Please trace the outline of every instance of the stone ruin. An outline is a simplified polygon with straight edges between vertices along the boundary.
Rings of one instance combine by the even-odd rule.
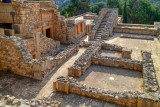
[[[56,79],[53,83],[53,90],[67,94],[71,93],[113,103],[124,106],[133,107],[160,107],[159,92],[159,85],[160,81],[158,78],[156,63],[152,56],[153,53],[145,51],[141,52],[143,59],[142,61],[132,59],[132,54],[133,50],[128,48],[104,42],[116,33],[126,33],[126,35],[121,35],[120,38],[127,38],[147,40],[154,40],[160,33],[158,21],[153,25],[129,24],[122,24],[122,16],[118,16],[118,9],[112,8],[105,8],[100,11],[98,15],[89,12],[76,16],[65,19],[58,11],[58,6],[54,2],[46,1],[26,1],[22,4],[17,1],[15,1],[7,4],[5,3],[0,3],[0,71],[10,71],[16,74],[39,80],[43,80],[49,73],[53,71],[71,56],[79,51],[79,48],[85,48],[84,52],[66,71],[68,76],[67,77],[61,76]],[[137,71],[141,72],[143,74],[144,92],[136,91],[127,91],[121,92],[92,87],[90,87],[80,82],[76,79],[86,74],[87,70],[92,65],[97,65]],[[61,103],[48,98],[27,100],[23,99],[18,99],[12,96],[6,95],[8,96],[0,96],[0,107],[2,101],[2,106],[7,105],[18,106],[22,105],[27,106],[45,106],[49,105],[51,106],[60,107]],[[99,53],[103,50],[108,51],[114,51],[120,53],[122,57],[103,56]],[[10,15],[10,12],[14,12],[15,16],[14,23],[13,22],[13,16]],[[88,35],[88,40],[82,40],[86,35]],[[130,35],[127,34],[139,34],[138,36]]]

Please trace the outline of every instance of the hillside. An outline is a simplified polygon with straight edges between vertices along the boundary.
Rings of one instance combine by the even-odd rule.
[[[63,7],[70,4],[70,0],[54,0],[56,4],[60,7]],[[106,2],[106,0],[92,0],[90,1],[94,3],[99,2]],[[160,2],[160,0],[148,0],[152,3]]]

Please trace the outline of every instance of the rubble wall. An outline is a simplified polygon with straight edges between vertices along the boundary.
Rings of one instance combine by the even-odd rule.
[[[25,42],[21,38],[13,36],[10,37],[6,36],[0,36],[0,46],[1,44],[0,51],[0,71],[8,71],[8,70],[16,74],[32,78],[36,79],[41,80],[50,72],[54,69],[65,60],[76,52],[78,51],[77,45],[71,45],[66,49],[55,56],[54,57],[52,56],[43,57],[38,59],[33,59],[33,58],[29,51]]]
[[[45,37],[47,36],[41,35],[40,38],[40,42],[39,43],[40,49],[41,57],[46,56],[54,56],[56,53],[56,49],[60,47],[60,42],[58,41],[56,41],[52,39]]]
[[[87,49],[74,63],[69,69],[68,67],[68,75],[71,76],[78,76],[79,77],[84,74],[89,67],[90,67],[91,63],[91,56],[96,53],[101,49],[101,42],[96,42],[96,43],[87,48]]]
[[[142,71],[143,66],[142,68],[142,62],[138,61],[134,61],[130,59],[119,58],[111,57],[107,57],[99,56],[95,55],[94,57],[93,55],[91,62],[92,60],[92,64],[105,66],[114,67],[120,68],[133,70],[138,71]]]
[[[143,65],[143,75],[145,90],[147,91],[154,92],[158,92],[159,87],[157,79],[156,72],[154,67],[152,58],[151,57],[151,53],[147,52],[142,52],[144,62],[145,62]]]
[[[1,70],[5,71],[10,70],[16,74],[17,74],[29,77],[33,77],[32,66],[30,63],[30,62],[32,59],[32,57],[28,50],[26,45],[24,44],[20,38],[9,37],[5,36],[0,36],[0,54],[1,52],[0,57],[0,70]]]
[[[160,106],[160,102],[158,98],[159,97],[155,97],[148,95],[150,94],[140,92],[138,91],[130,91],[118,92],[110,90],[106,90],[98,88],[93,88],[86,86],[86,85],[79,82],[75,79],[67,77],[58,77],[56,81],[53,82],[53,86],[56,91],[62,92],[67,94],[70,93],[76,94],[84,96],[91,98],[100,100],[110,102],[108,103],[113,103],[127,107],[158,107]]]
[[[122,58],[132,59],[131,58],[132,50],[119,46],[112,44],[104,44],[106,43],[102,44],[102,49],[114,51],[121,52],[122,54]]]

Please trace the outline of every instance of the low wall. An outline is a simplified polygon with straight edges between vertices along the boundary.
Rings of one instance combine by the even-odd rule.
[[[105,66],[114,67],[120,68],[133,70],[138,71],[142,71],[143,67],[142,66],[142,62],[138,61],[134,61],[130,59],[119,58],[111,57],[106,57],[100,56],[94,55],[96,56],[93,56],[91,60],[92,62],[92,64]]]
[[[156,72],[154,68],[153,61],[151,58],[151,53],[147,52],[142,52],[144,62],[145,62],[143,65],[143,74],[144,82],[145,90],[148,91],[153,92],[157,92],[159,88],[158,82],[157,79]]]
[[[72,65],[69,69],[68,67],[68,75],[71,76],[78,76],[79,77],[85,73],[83,72],[87,72],[85,71],[90,67],[91,63],[91,56],[96,53],[101,49],[101,42],[96,42],[96,43],[87,48],[87,50],[77,59],[73,65],[73,67]]]
[[[148,35],[157,36],[158,30],[155,28],[146,28],[132,27],[125,27],[121,26],[118,26],[114,27],[114,32],[119,33],[128,33],[135,34]]]
[[[131,58],[132,50],[119,46],[112,44],[104,44],[106,43],[102,44],[102,49],[114,51],[121,52],[122,54],[122,58],[132,59]]]
[[[40,107],[48,106],[57,107],[61,107],[61,103],[59,101],[53,100],[52,99],[52,98],[47,97],[49,98],[35,99],[20,99],[13,96],[7,95],[3,96],[0,96],[0,101],[1,101],[0,105],[3,107],[7,106],[14,107],[30,107],[35,106],[33,107],[37,106],[35,107],[39,106],[37,107],[42,106]]]
[[[123,24],[119,23],[118,26],[129,27],[136,27],[145,28],[143,27],[148,28],[154,28],[156,26],[152,25],[140,24]]]
[[[160,100],[159,102],[158,97],[154,97],[149,95],[148,94],[137,91],[129,91],[119,92],[108,90],[108,91],[98,88],[94,88],[88,87],[84,84],[80,83],[75,79],[66,77],[58,77],[56,81],[54,82],[53,83],[54,90],[61,92],[63,92],[67,94],[70,93],[76,94],[84,96],[91,98],[100,100],[110,102],[108,103],[113,103],[127,107],[159,107],[160,105]]]

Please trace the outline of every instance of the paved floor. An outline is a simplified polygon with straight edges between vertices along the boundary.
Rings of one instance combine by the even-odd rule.
[[[79,78],[77,78],[80,82],[86,84],[86,85],[91,87],[102,88],[102,89],[118,91],[131,90],[136,91],[134,90],[143,91],[143,80],[142,73],[137,71],[121,69],[117,68],[108,67],[95,65],[91,65],[89,69],[86,71],[85,75],[84,75]]]
[[[132,49],[132,51],[133,51],[131,56],[133,60],[140,60],[140,61],[142,60],[141,51],[142,50],[147,51],[151,51],[151,45],[155,42],[151,40],[132,39],[128,38],[120,38],[119,36],[123,34],[121,33],[114,33],[113,37],[112,37],[109,39],[104,42],[106,42],[111,44],[115,44],[123,47],[127,47],[128,49]],[[127,35],[131,35],[133,34],[129,34]]]

